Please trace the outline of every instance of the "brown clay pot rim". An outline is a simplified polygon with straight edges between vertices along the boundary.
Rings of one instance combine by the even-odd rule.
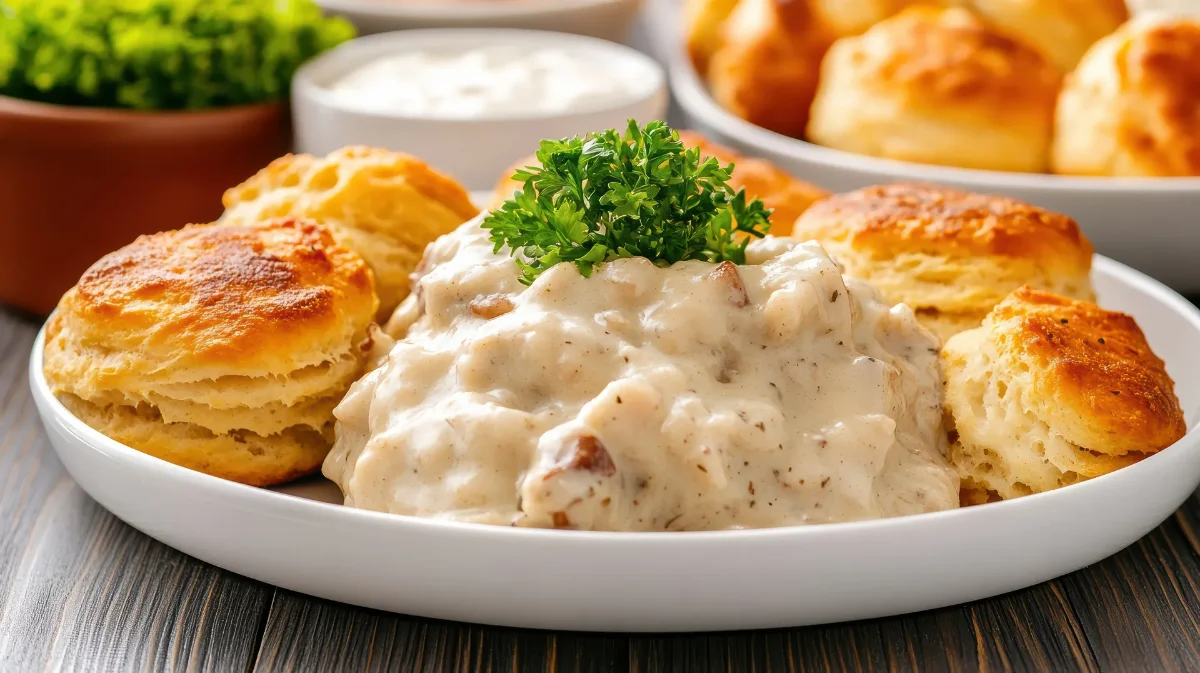
[[[124,124],[131,121],[148,122],[162,121],[174,124],[192,122],[202,124],[218,122],[227,117],[245,116],[268,111],[287,104],[286,99],[257,103],[192,110],[149,110],[65,105],[25,100],[0,94],[0,115],[22,118],[96,124]]]

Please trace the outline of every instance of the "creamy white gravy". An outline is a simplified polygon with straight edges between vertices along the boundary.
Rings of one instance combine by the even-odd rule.
[[[595,51],[565,48],[531,48],[519,45],[497,45],[458,50],[446,49],[404,51],[371,61],[336,81],[331,89],[345,104],[366,110],[415,116],[462,119],[523,115],[539,115],[595,109],[630,100],[646,90],[651,75],[638,62],[620,58],[605,58]]]
[[[936,342],[904,304],[889,308],[868,285],[848,278],[817,244],[770,237],[752,244],[745,267],[686,261],[663,269],[640,257],[604,264],[588,279],[567,263],[548,270],[529,288],[518,284],[518,269],[505,250],[496,255],[476,219],[429,246],[415,293],[400,308],[388,329],[403,336],[380,366],[355,385],[337,410],[338,439],[323,472],[343,489],[346,505],[393,513],[505,525],[627,531],[698,530],[770,527],[876,518],[948,509],[958,506],[958,481],[946,460]]]

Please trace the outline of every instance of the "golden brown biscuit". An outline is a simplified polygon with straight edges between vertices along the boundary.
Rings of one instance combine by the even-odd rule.
[[[836,36],[841,37],[860,34],[875,24],[911,6],[921,4],[933,4],[928,0],[813,0],[817,13]]]
[[[809,0],[741,0],[724,25],[721,47],[713,55],[707,72],[711,92],[715,100],[736,116],[775,132],[801,138],[807,123],[810,106],[817,88],[821,59],[834,37],[810,6]]]
[[[1048,167],[1054,108],[1060,82],[1058,70],[1032,48],[997,31],[967,10],[914,7],[878,24],[859,36],[839,39],[825,57],[807,131],[808,138],[815,143],[855,153],[907,161],[993,170],[1044,172]]]
[[[771,220],[772,224],[771,233],[778,236],[788,236],[796,219],[815,202],[828,196],[830,192],[813,184],[792,176],[778,166],[767,160],[744,155],[732,149],[709,141],[701,134],[691,131],[680,131],[680,137],[686,146],[699,148],[702,155],[714,157],[723,164],[733,163],[735,167],[728,183],[735,189],[745,189],[748,197],[761,199],[772,212]]]
[[[728,184],[735,189],[745,189],[748,198],[760,198],[767,207],[773,210],[771,218],[772,224],[771,233],[778,236],[788,235],[797,217],[816,201],[828,196],[830,192],[810,183],[793,177],[774,164],[764,159],[748,157],[734,150],[711,142],[699,133],[692,131],[679,131],[680,139],[686,146],[699,148],[704,156],[714,157],[723,164],[734,163],[735,167]],[[491,207],[495,208],[509,198],[521,186],[511,177],[518,169],[537,165],[536,157],[530,156],[513,164],[501,177],[494,190]]]
[[[377,306],[370,269],[357,254],[337,242],[327,228],[309,221],[284,220],[246,225],[197,225],[144,237],[96,262],[62,299],[46,330],[44,373],[51,390],[87,424],[139,450],[203,472],[256,485],[276,483],[317,470],[332,438],[333,408],[363,368],[371,321]]]
[[[817,202],[798,219],[792,235],[797,238],[818,240],[845,268],[847,274],[872,282],[889,301],[909,304],[926,326],[943,338],[977,325],[1009,292],[1025,284],[1081,299],[1093,299],[1090,272],[1093,249],[1073,219],[1006,197],[976,194],[939,186],[901,183],[859,189]]]
[[[998,305],[981,326],[953,337],[943,350],[947,413],[953,423],[951,458],[975,500],[983,491],[1010,498],[1046,491],[1111,472],[1171,445],[1186,433],[1185,421],[1163,362],[1152,351],[1132,317],[1082,302],[1025,287],[1020,288]]]
[[[1055,173],[1113,176],[1200,176],[1200,19],[1167,15],[1146,15],[1129,22],[1114,34],[1097,42],[1086,54],[1076,71],[1069,75],[1058,102],[1052,160]]]
[[[529,155],[515,162],[502,173],[493,189],[491,200],[487,206],[490,211],[497,208],[504,202],[512,198],[514,194],[522,188],[522,184],[515,179],[514,175],[518,170],[528,167],[539,168],[540,164],[535,155]]]
[[[966,6],[995,26],[1017,37],[1040,51],[1063,72],[1071,71],[1086,51],[1094,42],[1116,30],[1129,16],[1124,0],[942,0],[949,3]]]
[[[740,0],[685,0],[683,8],[684,20],[685,47],[695,69],[703,76],[707,71],[712,55],[718,51],[723,42],[722,32],[729,16]]]
[[[362,147],[346,147],[321,158],[306,154],[283,156],[239,186],[225,192],[222,222],[241,224],[283,217],[304,217],[328,226],[340,242],[361,254],[373,270],[380,302],[379,317],[385,319],[409,291],[409,275],[418,263],[426,244],[479,213],[463,186],[414,157],[392,151]]]

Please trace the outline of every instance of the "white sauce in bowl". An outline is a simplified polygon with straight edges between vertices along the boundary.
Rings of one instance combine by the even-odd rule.
[[[330,89],[342,104],[367,111],[428,118],[465,119],[524,116],[542,116],[599,109],[631,101],[654,86],[654,75],[635,59],[613,58],[596,50],[562,47],[531,47],[512,44],[458,49],[450,47],[404,51],[368,62],[334,82]]]
[[[957,508],[958,480],[946,460],[937,343],[905,305],[887,306],[869,285],[843,276],[819,244],[772,237],[751,243],[745,266],[690,261],[663,268],[641,258],[615,260],[585,278],[569,263],[548,269],[528,288],[518,282],[519,269],[504,249],[497,255],[476,218],[427,247],[414,289],[388,327],[404,335],[380,366],[355,384],[336,411],[338,441],[325,462],[324,474],[340,486],[348,506],[392,513],[503,525],[625,531],[702,530],[758,528],[870,519]]]

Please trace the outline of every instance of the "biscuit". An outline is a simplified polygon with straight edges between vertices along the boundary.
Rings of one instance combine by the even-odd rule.
[[[1200,19],[1161,14],[1151,14],[1138,17],[1093,46],[1066,81],[1058,102],[1051,168],[1058,173],[1084,175],[1149,177],[1200,176]]]
[[[370,325],[377,306],[371,272],[360,256],[338,242],[327,228],[309,221],[282,220],[244,225],[196,225],[144,237],[96,262],[64,296],[47,326],[43,368],[49,388],[84,422],[133,448],[213,475],[257,485],[276,483],[317,470],[332,437],[332,409],[363,369]]]
[[[694,67],[702,76],[706,73],[713,54],[720,49],[723,42],[722,32],[729,16],[740,0],[685,0],[683,7],[683,14],[685,41],[685,47]]]
[[[982,326],[954,336],[942,349],[947,411],[952,433],[950,456],[967,489],[965,500],[977,502],[982,492],[1006,499],[1046,491],[1111,472],[1171,445],[1186,433],[1186,424],[1164,363],[1153,353],[1133,317],[1025,286],[1015,291],[990,313]]]
[[[703,156],[715,157],[723,166],[732,162],[735,166],[728,184],[736,190],[745,189],[747,197],[761,199],[766,207],[772,209],[771,233],[775,235],[788,235],[794,222],[813,203],[828,196],[829,192],[811,183],[795,178],[776,165],[764,159],[749,157],[729,148],[711,142],[699,133],[692,131],[680,131],[679,136],[685,146],[699,148]],[[513,164],[501,177],[494,189],[491,207],[496,208],[522,186],[512,178],[517,169],[538,165],[536,157],[530,156]]]
[[[225,192],[223,223],[241,224],[283,217],[303,217],[328,226],[338,240],[362,256],[373,271],[380,302],[378,319],[384,320],[409,291],[409,275],[419,261],[426,244],[479,213],[464,186],[412,156],[386,150],[362,147],[347,147],[320,158],[305,154],[283,156],[242,184]]]
[[[929,4],[924,0],[811,0],[823,22],[839,37],[850,36],[860,34],[875,24],[911,6],[919,4]]]
[[[734,115],[764,128],[788,136],[801,137],[808,121],[809,109],[817,88],[821,59],[834,37],[806,0],[741,0],[724,24],[720,47],[713,55],[707,72],[710,91],[715,100]]]
[[[880,23],[858,36],[839,39],[825,56],[807,130],[808,139],[814,143],[855,153],[906,161],[991,170],[1043,172],[1048,168],[1054,109],[1061,78],[1056,68],[1034,49],[998,31],[967,10],[912,7]]]
[[[1093,43],[1116,30],[1129,16],[1124,0],[948,0],[950,4],[966,6],[996,27],[1009,33],[1042,52],[1062,72],[1070,72]]]
[[[772,209],[771,224],[771,233],[779,236],[788,235],[796,219],[815,202],[828,196],[830,192],[813,184],[792,176],[778,166],[767,160],[744,155],[732,149],[711,142],[698,133],[691,131],[680,131],[680,137],[686,146],[699,148],[702,155],[714,157],[722,164],[734,163],[734,169],[728,184],[735,189],[745,189],[748,197],[761,199],[766,207]]]
[[[888,301],[909,304],[926,326],[943,338],[977,325],[1009,292],[1025,284],[1079,299],[1092,300],[1090,272],[1093,249],[1073,219],[1006,197],[976,194],[939,186],[901,183],[866,188],[836,195],[812,205],[796,222],[792,237],[817,240],[844,266],[846,273],[873,283]]]

